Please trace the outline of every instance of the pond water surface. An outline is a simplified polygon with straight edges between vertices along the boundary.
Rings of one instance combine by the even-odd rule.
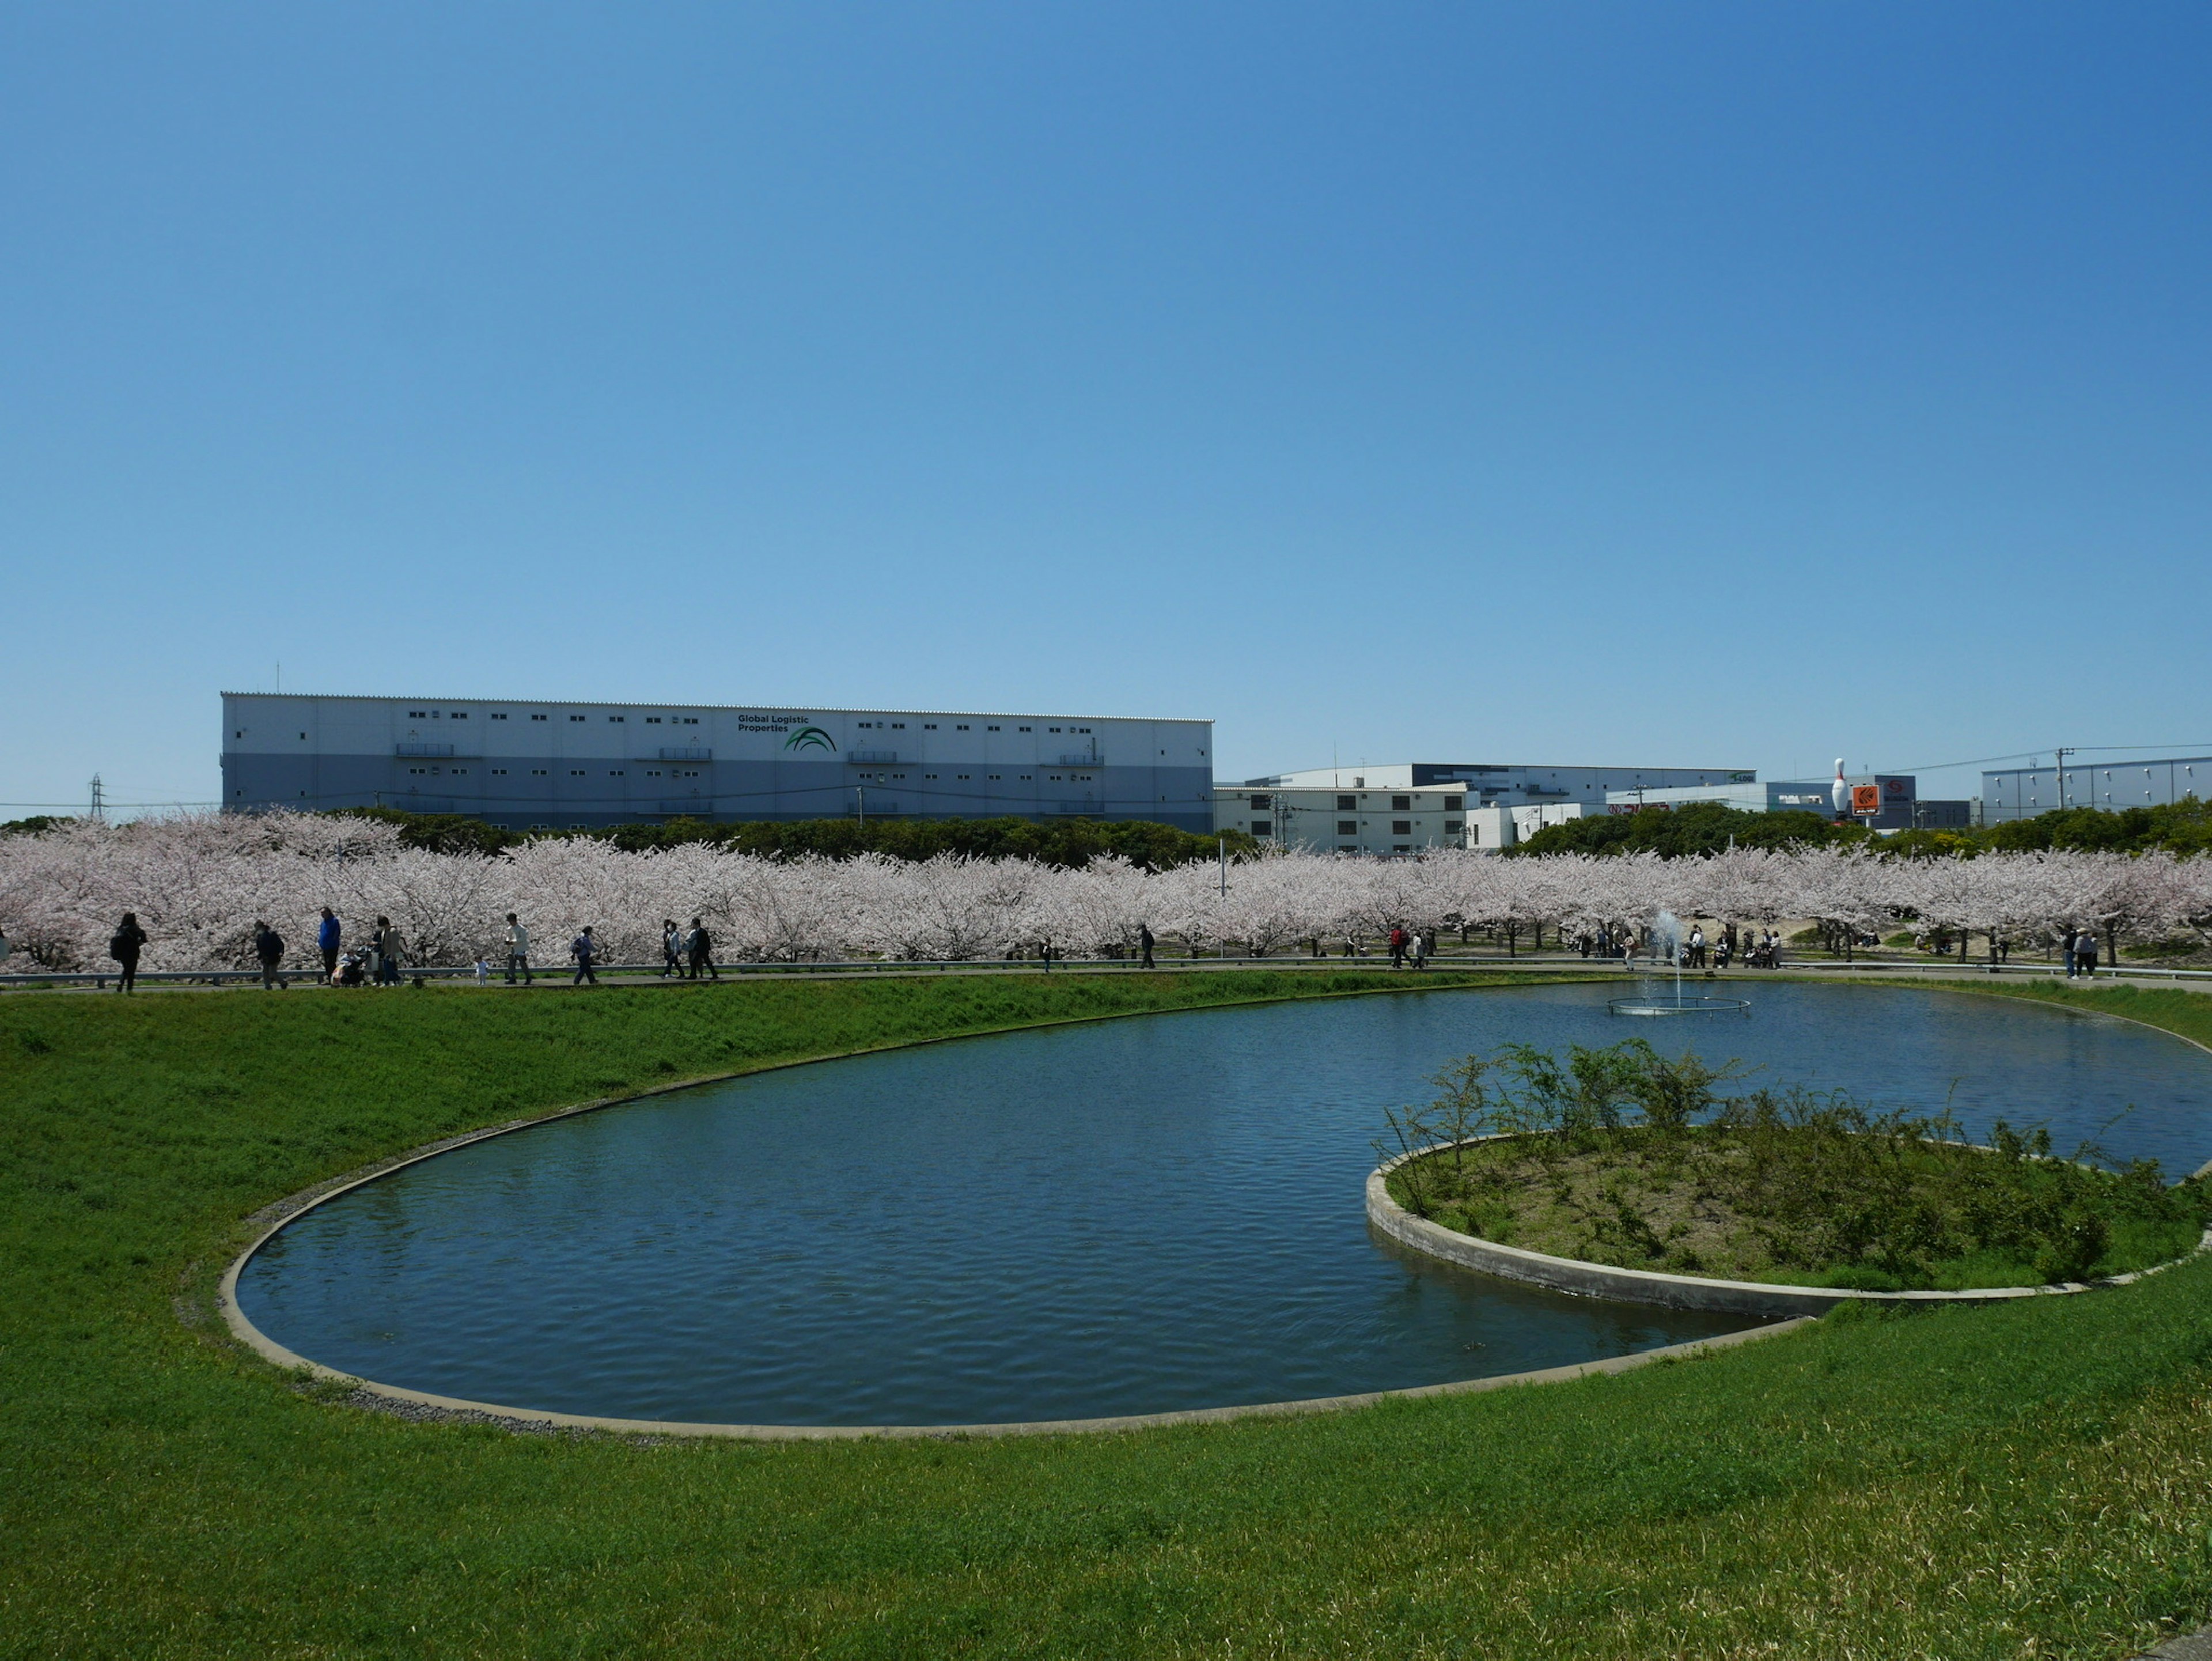
[[[1744,1320],[1557,1296],[1412,1256],[1369,1231],[1362,1198],[1384,1106],[1424,1098],[1427,1077],[1455,1056],[1513,1040],[1555,1048],[1635,1037],[1759,1065],[1756,1080],[1845,1086],[1884,1105],[1952,1105],[1973,1133],[1997,1116],[2048,1124],[2061,1151],[2094,1136],[2114,1159],[2156,1156],[2178,1177],[2212,1157],[2212,1056],[2152,1029],[2022,1002],[1914,989],[1754,983],[1752,1016],[1650,1023],[1608,1016],[1609,984],[1445,991],[1167,1014],[957,1042],[798,1068],[599,1111],[455,1150],[340,1196],[276,1235],[240,1276],[240,1306],[263,1331],[304,1356],[381,1383],[509,1406],[633,1418],[764,1424],[963,1424],[1146,1413],[1405,1387],[1589,1360],[1741,1327]]]

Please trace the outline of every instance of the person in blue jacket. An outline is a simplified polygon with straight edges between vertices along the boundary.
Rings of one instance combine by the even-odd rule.
[[[326,982],[335,978],[341,946],[342,930],[340,922],[331,909],[326,906],[321,909],[321,919],[318,932],[318,945],[325,967]]]

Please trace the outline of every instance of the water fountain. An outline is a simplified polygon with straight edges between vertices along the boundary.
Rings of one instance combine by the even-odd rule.
[[[1608,1000],[1608,1009],[1615,1016],[1661,1017],[1721,1014],[1749,1014],[1748,1000],[1701,995],[1685,995],[1682,981],[1682,938],[1680,920],[1663,908],[1656,915],[1648,936],[1656,952],[1663,949],[1674,973],[1671,1001],[1649,972],[1639,977],[1639,995]]]

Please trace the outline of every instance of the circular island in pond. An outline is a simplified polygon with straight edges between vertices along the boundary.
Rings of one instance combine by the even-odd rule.
[[[1997,1121],[1989,1147],[1945,1137],[1946,1120],[1869,1113],[1836,1099],[1760,1092],[1723,1105],[1709,1123],[1589,1124],[1455,1139],[1400,1153],[1369,1179],[1370,1219],[1402,1243],[1486,1272],[1564,1290],[1670,1306],[1765,1313],[1817,1311],[1844,1301],[1984,1301],[2124,1281],[2211,1242],[2212,1195],[2197,1178],[2168,1187],[2154,1160],[2136,1160],[2118,1171],[2051,1155],[2047,1132],[2024,1137]]]

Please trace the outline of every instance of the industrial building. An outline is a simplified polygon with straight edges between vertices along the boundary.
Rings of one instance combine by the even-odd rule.
[[[1674,808],[1697,802],[1717,802],[1744,812],[1811,812],[1829,818],[1835,817],[1832,780],[1739,783],[1723,786],[1609,793],[1607,812],[1618,814],[1654,808]],[[1880,808],[1871,814],[1853,810],[1852,821],[1878,830],[1966,828],[1974,822],[1974,803],[1963,800],[1931,800],[1917,798],[1916,776],[1863,774],[1845,776],[1844,782],[1856,792],[1873,788]]]
[[[1751,782],[1757,777],[1754,770],[1728,768],[1654,768],[1405,763],[1311,769],[1243,781],[1245,788],[1401,792],[1431,787],[1459,786],[1477,806],[1579,801],[1594,812],[1602,812],[1610,792]]]
[[[1547,824],[1588,812],[1604,812],[1610,789],[1720,788],[1755,779],[1751,770],[1626,768],[1401,763],[1302,770],[1217,787],[1213,794],[1216,830],[1235,829],[1285,847],[1364,854],[1409,854],[1436,847],[1498,849],[1513,845]]]
[[[1753,812],[1805,811],[1832,818],[1833,812],[1830,782],[1741,782],[1717,785],[1608,791],[1605,811],[1615,813],[1632,812],[1646,807],[1674,807],[1695,803],[1718,802],[1737,811]]]
[[[589,828],[684,816],[723,821],[865,817],[1082,817],[1158,821],[1201,832],[1212,829],[1212,721],[919,710],[846,710],[769,706],[223,694],[223,802],[229,811],[382,806],[417,812],[464,814],[514,829]]]
[[[2027,818],[2064,807],[2093,807],[2110,811],[2176,803],[2188,798],[2212,799],[2212,757],[2185,757],[2004,770],[1981,773],[1984,823]]]
[[[1375,854],[1408,854],[1431,848],[1473,846],[1468,839],[1467,791],[1463,786],[1365,789],[1255,788],[1248,786],[1218,786],[1213,794],[1214,830],[1245,831],[1264,843],[1304,850]]]

